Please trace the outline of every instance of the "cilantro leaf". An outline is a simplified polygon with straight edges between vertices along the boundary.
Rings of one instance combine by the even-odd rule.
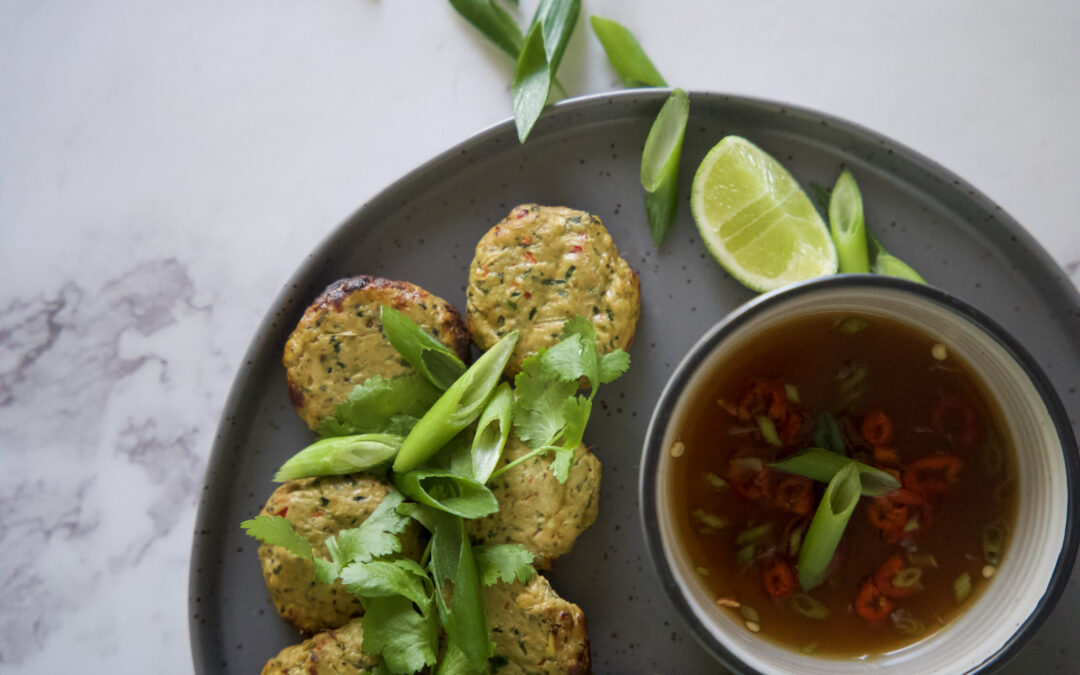
[[[342,570],[340,577],[343,584],[356,596],[367,598],[399,595],[408,598],[426,614],[433,608],[433,598],[431,594],[431,581],[427,573],[416,561],[406,558],[396,558],[351,563]]]
[[[543,363],[544,349],[523,361],[521,372],[515,377],[515,389],[517,397],[514,405],[513,422],[518,437],[531,448],[535,449],[552,443],[566,425],[564,415],[565,401],[577,393],[577,380],[565,381]]]
[[[283,547],[298,557],[311,559],[313,555],[311,543],[301,535],[296,532],[288,519],[282,516],[260,515],[242,522],[241,526],[248,535],[268,545]]]
[[[328,538],[325,542],[333,563],[340,569],[352,562],[364,562],[375,558],[401,551],[401,543],[398,535],[406,529],[410,521],[408,517],[398,513],[397,508],[403,501],[404,497],[400,492],[388,492],[383,500],[371,515],[358,527],[339,531],[336,536]]]
[[[408,431],[439,397],[440,392],[419,374],[413,373],[388,379],[378,375],[372,376],[353,389],[347,400],[338,404],[333,415],[323,420],[316,430],[322,437],[363,434],[368,433],[388,433],[401,434]]]
[[[620,377],[629,368],[630,362],[630,355],[621,349],[617,349],[600,357],[599,368],[599,379],[601,383],[609,383]]]
[[[535,555],[520,545],[513,544],[473,546],[473,554],[477,567],[480,583],[485,586],[490,586],[500,581],[507,583],[512,583],[516,580],[526,584],[536,572],[532,565]]]
[[[382,657],[391,673],[400,674],[414,673],[425,667],[435,665],[437,658],[438,624],[435,612],[420,613],[409,599],[399,595],[390,597],[369,597],[362,600],[365,610],[362,648],[365,653]]]
[[[555,455],[551,465],[552,470],[555,477],[560,483],[565,483],[568,479],[570,470],[571,470],[575,453],[573,449],[558,447],[553,447]]]

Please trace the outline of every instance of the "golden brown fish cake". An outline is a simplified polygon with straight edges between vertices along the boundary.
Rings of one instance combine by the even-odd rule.
[[[578,447],[567,481],[561,484],[555,477],[551,468],[553,458],[550,454],[527,460],[490,481],[489,486],[499,503],[499,511],[487,517],[466,521],[470,537],[475,543],[486,544],[517,543],[537,555],[536,565],[545,569],[555,559],[569,552],[579,535],[595,521],[598,513],[601,467],[599,460],[583,444]],[[500,462],[501,467],[531,451],[527,446],[512,433]]]
[[[363,637],[362,619],[354,619],[340,628],[320,633],[299,644],[286,647],[275,657],[268,661],[261,671],[261,675],[359,675],[373,672],[378,664],[378,658],[364,654],[361,648]]]
[[[289,520],[295,530],[310,542],[316,555],[329,558],[324,541],[341,530],[358,527],[394,488],[385,482],[363,474],[293,480],[283,484],[271,495],[262,511],[263,515],[280,515]],[[350,619],[363,613],[362,604],[339,583],[325,584],[314,580],[314,564],[280,547],[261,544],[258,553],[268,591],[279,614],[306,635],[344,625]],[[403,546],[407,555],[418,557],[421,550],[419,543],[419,529],[413,523],[402,536]]]
[[[551,587],[547,579],[536,573],[528,585],[517,582],[511,584],[497,583],[483,590],[485,612],[492,640],[495,644],[494,655],[489,661],[489,672],[496,675],[554,675],[559,674],[586,675],[592,672],[588,632],[584,613],[580,607],[561,598]]]
[[[450,303],[411,283],[363,275],[334,282],[309,306],[285,345],[283,359],[287,374],[290,398],[298,413],[312,429],[333,413],[337,404],[345,400],[354,387],[376,374],[389,378],[413,371],[385,337],[380,318],[380,307],[386,305],[398,310],[434,336],[464,360],[468,360],[469,334],[459,313]]]
[[[526,204],[517,207],[480,239],[470,266],[466,319],[474,341],[483,349],[491,348],[503,335],[518,329],[521,335],[505,372],[512,375],[520,371],[522,359],[558,341],[564,322],[577,315],[589,319],[595,328],[600,354],[631,346],[640,312],[641,298],[638,277],[619,253],[611,237],[598,218],[586,212],[567,208]]]

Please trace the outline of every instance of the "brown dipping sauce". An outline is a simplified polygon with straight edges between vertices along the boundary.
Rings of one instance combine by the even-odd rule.
[[[705,587],[750,630],[784,647],[803,652],[848,658],[890,652],[927,636],[963,612],[993,578],[1005,552],[1015,518],[1015,451],[1007,442],[997,412],[968,367],[931,338],[907,326],[880,317],[826,313],[791,320],[750,341],[719,364],[686,410],[677,439],[685,446],[671,455],[670,488],[678,537]],[[807,593],[798,586],[798,541],[813,517],[826,485],[769,469],[765,465],[820,443],[821,413],[832,413],[850,458],[896,473],[905,487],[882,498],[860,498],[823,583]],[[760,420],[766,418],[780,438],[781,447],[767,441]],[[964,574],[971,582],[965,595]]]

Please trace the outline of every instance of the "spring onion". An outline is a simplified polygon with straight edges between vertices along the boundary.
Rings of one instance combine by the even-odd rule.
[[[784,385],[785,394],[789,401],[798,404],[800,403],[800,396],[798,388],[794,385],[786,383]]]
[[[813,619],[824,619],[828,617],[830,613],[827,607],[823,604],[805,593],[799,593],[792,596],[788,602],[789,606],[796,612],[805,617]]]
[[[402,437],[389,434],[361,434],[357,435],[323,438],[308,446],[286,461],[275,474],[273,481],[282,482],[307,477],[339,475],[372,469],[392,459],[402,446]]]
[[[859,470],[854,462],[847,462],[831,479],[810,525],[801,548],[797,566],[800,585],[805,591],[809,591],[821,584],[848,522],[859,500],[861,488]]]
[[[998,521],[985,528],[982,534],[982,546],[984,561],[989,565],[996,567],[1000,566],[1005,546],[1006,532],[1005,525],[1002,521]]]
[[[963,602],[966,598],[970,596],[972,589],[972,583],[970,575],[968,572],[963,572],[954,582],[954,587],[955,599],[958,604]]]
[[[645,202],[647,217],[654,244],[658,245],[673,222],[678,204],[679,167],[683,142],[689,113],[689,97],[684,90],[675,88],[664,103],[648,134],[643,151],[640,176],[642,186],[646,192]]]
[[[391,344],[411,366],[433,385],[444,391],[450,387],[466,370],[465,364],[447,347],[399,311],[387,306],[382,306],[380,316],[384,332]]]
[[[513,18],[492,0],[450,0],[450,3],[458,13],[496,45],[512,57],[516,59],[520,53],[524,39],[521,30]]]
[[[667,83],[654,66],[631,31],[615,21],[592,14],[590,21],[593,30],[599,40],[616,72],[626,86],[631,88],[644,87],[666,87]]]
[[[871,261],[871,269],[875,274],[905,279],[925,284],[923,277],[909,265],[886,251],[881,243],[869,228],[867,228],[869,243],[869,249]]]
[[[516,63],[512,87],[512,99],[515,122],[520,142],[524,143],[540,115],[547,102],[556,73],[580,13],[580,0],[541,0],[525,38]]]
[[[781,447],[782,443],[774,423],[767,417],[763,415],[756,415],[755,420],[764,440],[768,443],[777,447]]]
[[[499,510],[498,502],[491,491],[478,481],[442,469],[414,470],[403,474],[394,474],[394,485],[402,494],[430,507],[464,518],[478,518],[494,513]]]
[[[907,609],[901,609],[891,613],[890,618],[895,628],[908,637],[915,637],[925,632],[926,628],[922,622],[915,618],[913,614]]]
[[[848,169],[843,169],[833,189],[829,202],[829,210],[830,233],[837,251],[840,273],[866,273],[870,272],[866,231],[861,194],[853,176]]]
[[[508,383],[501,383],[480,416],[471,447],[471,462],[472,468],[471,477],[482,484],[487,482],[502,455],[510,433],[513,402],[513,393]]]
[[[894,575],[890,583],[897,588],[907,588],[915,586],[921,582],[922,573],[922,569],[918,567],[908,567],[902,569]]]
[[[404,441],[393,465],[393,470],[398,473],[410,471],[424,462],[480,415],[492,395],[517,342],[519,332],[513,331],[504,337],[485,353],[443,394],[417,423]]]
[[[880,496],[900,487],[900,482],[890,474],[880,469],[855,461],[821,448],[812,447],[791,456],[779,462],[771,463],[768,467],[806,477],[824,483],[831,483],[839,472],[848,466],[854,467],[861,486],[861,494],[868,496]]]
[[[761,525],[749,528],[742,531],[737,537],[737,545],[741,546],[751,544],[757,544],[772,531],[772,523],[766,523]]]
[[[843,435],[833,414],[828,411],[824,411],[818,417],[814,434],[814,439],[816,446],[823,448],[841,456],[847,456],[846,445]]]
[[[725,490],[729,487],[728,482],[716,474],[711,472],[705,474],[705,478],[710,487],[717,490]]]
[[[704,534],[713,534],[727,527],[729,521],[703,509],[695,509],[691,515],[694,520],[698,522],[700,531]]]

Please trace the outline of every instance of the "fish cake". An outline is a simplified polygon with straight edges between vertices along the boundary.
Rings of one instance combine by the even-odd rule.
[[[631,346],[640,312],[641,297],[638,277],[620,255],[608,231],[596,216],[575,209],[527,204],[516,207],[480,239],[470,266],[467,294],[466,320],[474,340],[483,350],[492,347],[501,337],[514,330],[520,331],[519,340],[505,372],[512,375],[520,371],[522,360],[542,349],[558,342],[564,321],[580,315],[594,325],[600,354]]]
[[[349,475],[301,479],[285,482],[272,493],[261,514],[284,516],[297,532],[311,543],[315,555],[330,558],[324,541],[342,530],[359,527],[393,489],[388,483],[364,474]],[[261,544],[258,552],[266,585],[273,603],[280,615],[306,636],[330,628],[337,628],[363,613],[362,604],[339,582],[325,584],[315,580],[313,562],[297,556],[282,547]],[[420,557],[419,528],[412,522],[402,536],[403,552],[413,557]]]
[[[412,368],[391,345],[382,328],[379,309],[385,304],[401,312],[448,347],[464,361],[468,360],[470,337],[460,314],[450,303],[411,283],[364,275],[335,281],[309,306],[285,345],[283,359],[286,370],[290,400],[298,413],[312,429],[333,413],[337,404],[345,400],[354,388],[375,374],[388,378],[412,372]]]
[[[551,587],[547,579],[540,574],[535,574],[528,584],[517,582],[510,584],[500,582],[483,589],[483,600],[491,638],[495,645],[493,656],[489,660],[489,672],[495,675],[586,675],[591,672],[591,660],[587,627],[584,613],[580,607],[561,598]]]
[[[375,672],[379,662],[377,657],[364,654],[361,648],[363,639],[362,619],[353,619],[342,627],[317,634],[299,644],[287,647],[263,666],[261,675],[361,675]]]
[[[516,543],[521,545],[537,556],[536,565],[545,569],[555,559],[569,552],[577,538],[597,519],[601,473],[600,461],[582,444],[577,448],[567,481],[563,484],[557,480],[551,468],[553,456],[548,454],[527,460],[490,481],[489,485],[499,504],[499,511],[486,517],[466,521],[470,537],[478,544]],[[512,433],[499,465],[505,465],[532,450]]]

